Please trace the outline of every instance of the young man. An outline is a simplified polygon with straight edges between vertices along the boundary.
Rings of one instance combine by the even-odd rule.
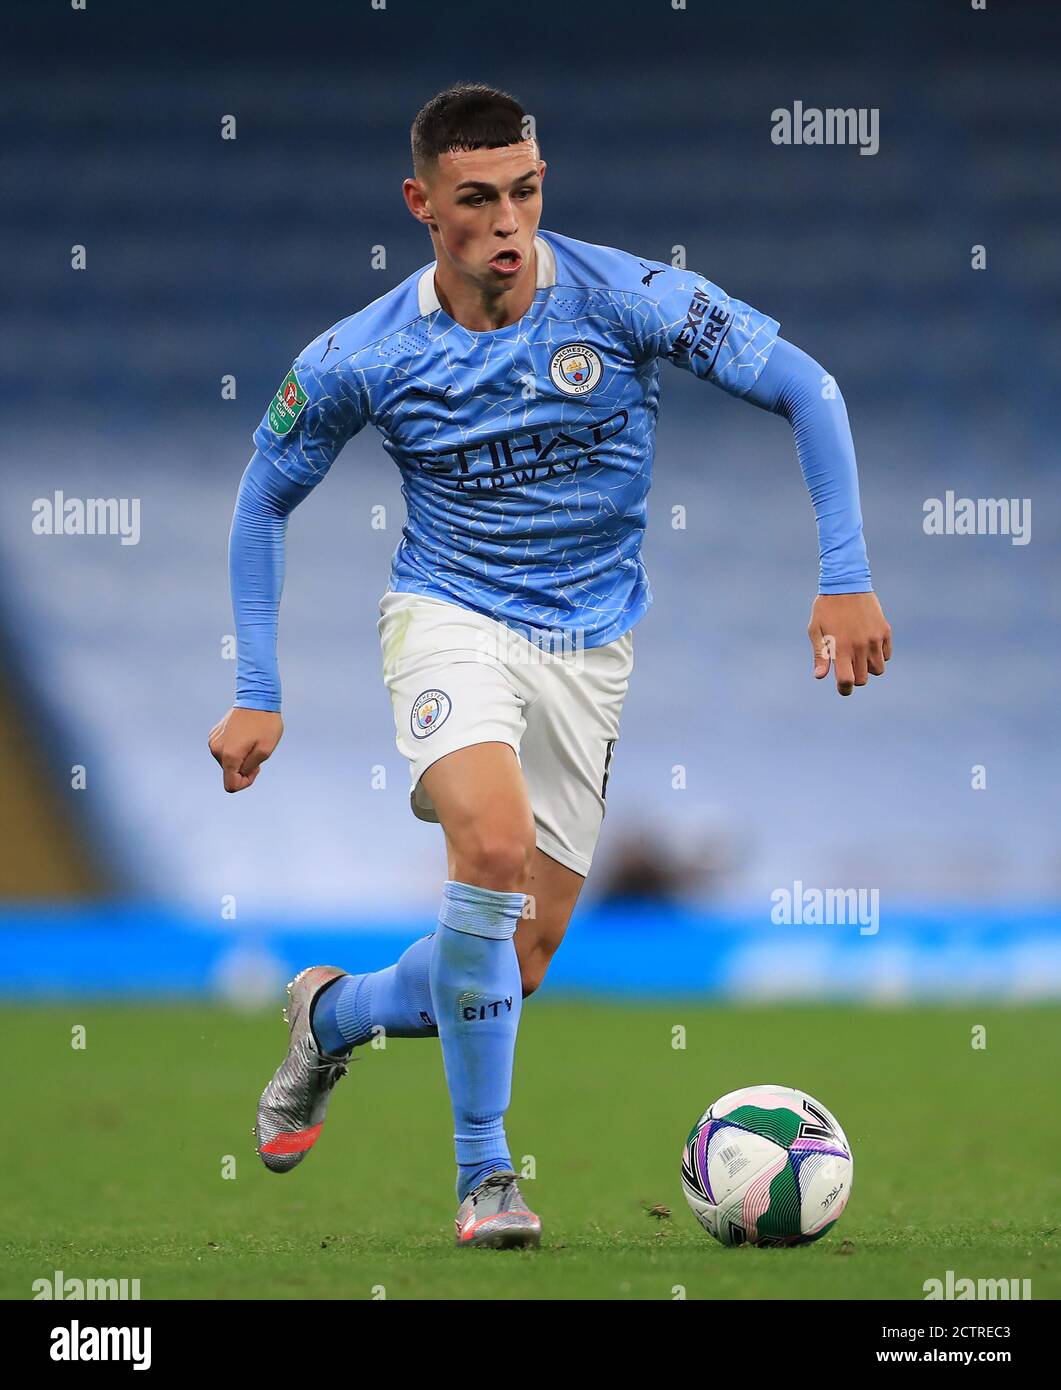
[[[884,671],[891,633],[872,589],[862,533],[854,452],[844,402],[820,366],[778,336],[778,324],[691,272],[539,230],[545,165],[516,100],[488,87],[461,85],[439,94],[418,114],[412,130],[413,177],[404,181],[405,204],[430,233],[436,260],[311,343],[293,364],[260,426],[236,504],[229,555],[239,648],[236,705],[209,736],[229,792],[251,787],[283,733],[275,646],[287,516],[322,479],[345,442],[371,422],[401,470],[409,512],[380,609],[384,676],[392,697],[399,748],[411,762],[413,812],[443,826],[449,862],[438,927],[385,971],[362,976],[318,965],[290,983],[290,1050],[259,1102],[257,1150],[271,1171],[289,1172],[315,1142],[349,1053],[381,1028],[394,1037],[439,1037],[455,1121],[459,1246],[537,1245],[541,1225],[520,1194],[504,1133],[521,1001],[539,986],[564,933],[590,863],[603,816],[609,768],[632,664],[632,628],[651,603],[640,550],[652,464],[662,358],[790,420],[819,525],[820,582],[809,629],[819,679],[833,666],[841,695]]]

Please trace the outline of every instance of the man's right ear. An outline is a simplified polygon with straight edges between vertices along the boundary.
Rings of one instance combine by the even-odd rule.
[[[430,212],[426,193],[418,178],[406,178],[403,182],[402,190],[404,199],[411,214],[418,220],[429,226],[433,226],[434,220]]]

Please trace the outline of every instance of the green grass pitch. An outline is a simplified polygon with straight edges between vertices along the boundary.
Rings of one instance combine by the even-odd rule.
[[[337,1091],[322,1139],[300,1168],[282,1177],[265,1172],[254,1153],[251,1129],[258,1094],[284,1052],[280,1009],[244,1016],[213,1005],[67,1005],[6,1009],[4,1191],[0,1296],[28,1300],[34,1278],[139,1277],[142,1298],[324,1298],[673,1299],[680,1287],[689,1299],[856,1298],[920,1299],[931,1277],[1031,1278],[1034,1299],[1061,1297],[1057,1223],[1061,1176],[1057,1089],[1061,1008],[716,1007],[699,1002],[648,1006],[538,998],[525,1007],[509,1130],[516,1165],[532,1155],[537,1175],[524,1189],[545,1223],[540,1252],[455,1251],[450,1121],[437,1041],[391,1041],[383,1052],[364,1049]],[[698,1114],[720,1093],[758,1081],[802,1087],[835,1112],[855,1149],[852,1203],[831,1235],[811,1247],[793,1250],[721,1249],[699,1230],[678,1185],[681,1145]],[[986,1027],[986,1049],[970,1045],[974,1024]],[[70,1046],[75,1024],[87,1030],[84,1050]],[[685,1049],[671,1046],[677,1026],[685,1028]],[[228,1155],[235,1159],[235,1178],[223,1177]]]

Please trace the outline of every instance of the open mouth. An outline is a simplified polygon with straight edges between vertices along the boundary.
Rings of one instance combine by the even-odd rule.
[[[489,262],[490,267],[499,273],[507,275],[515,274],[522,267],[523,259],[520,253],[513,249],[507,249],[497,253]]]

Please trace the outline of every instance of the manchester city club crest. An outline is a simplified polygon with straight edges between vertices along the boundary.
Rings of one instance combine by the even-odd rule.
[[[594,349],[583,343],[573,343],[561,347],[553,354],[550,364],[550,377],[554,385],[565,394],[578,396],[589,393],[600,383],[603,373],[603,366],[600,356]]]
[[[426,738],[444,723],[451,710],[452,706],[449,696],[440,690],[427,690],[417,697],[412,707],[410,724],[413,736],[419,739]]]

